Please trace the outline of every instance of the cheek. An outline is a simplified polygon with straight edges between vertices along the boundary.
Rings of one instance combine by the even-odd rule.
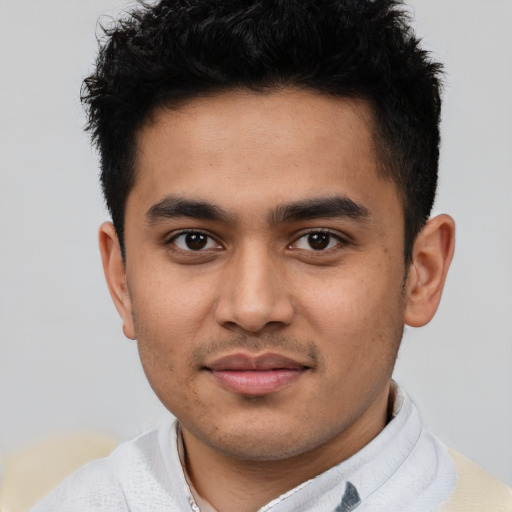
[[[189,383],[192,373],[187,362],[190,358],[190,354],[194,339],[197,335],[196,321],[192,316],[192,308],[187,308],[187,304],[177,296],[169,297],[165,294],[159,301],[154,294],[151,301],[136,303],[133,312],[140,361],[149,383],[155,393],[162,403],[174,414],[184,415],[195,402]]]
[[[180,390],[185,388],[191,373],[187,364],[194,346],[200,341],[206,341],[211,334],[208,324],[214,299],[207,293],[216,287],[207,283],[206,277],[193,279],[183,277],[175,272],[171,273],[164,265],[155,269],[147,268],[146,271],[131,275],[132,280],[128,282],[132,304],[132,312],[139,353],[143,368],[150,383],[157,395],[167,404],[173,397],[168,395],[170,391],[178,396]]]
[[[212,298],[208,296],[208,291],[212,287],[199,280],[180,279],[172,275],[166,275],[161,272],[155,272],[151,274],[138,276],[136,285],[130,288],[133,314],[138,338],[142,338],[157,342],[175,341],[184,337],[189,339],[198,333],[211,308]],[[156,280],[153,276],[161,276]]]
[[[357,346],[359,350],[353,350],[352,354],[366,355],[366,350],[361,350],[361,346],[367,345],[373,348],[376,343],[387,342],[392,345],[396,338],[400,338],[403,325],[403,316],[405,308],[402,291],[403,269],[399,264],[390,268],[383,259],[372,266],[365,265],[362,271],[357,268],[344,269],[339,271],[320,286],[314,286],[314,282],[302,288],[311,290],[315,293],[304,294],[301,303],[301,313],[328,347],[331,342],[335,351],[340,351],[340,346],[351,347]]]

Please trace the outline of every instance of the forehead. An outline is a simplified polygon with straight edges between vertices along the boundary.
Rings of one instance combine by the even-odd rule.
[[[359,139],[359,146],[373,152],[373,115],[368,101],[362,99],[340,98],[308,90],[285,89],[257,92],[241,89],[194,98],[175,107],[160,107],[155,110],[138,134],[138,151],[143,153],[148,139],[155,143],[172,136],[184,151],[192,148],[195,153],[203,150],[220,149],[219,142],[242,142],[240,149],[245,149],[250,141],[264,150],[279,145],[280,152],[288,150],[297,151],[296,141],[308,142],[316,152],[335,142],[346,150],[354,147],[345,135],[349,132]],[[280,137],[275,139],[276,131]],[[231,153],[236,153],[233,146]]]
[[[357,201],[369,200],[382,189],[396,188],[389,182],[380,177],[378,156],[374,145],[372,111],[365,100],[339,98],[296,89],[285,89],[264,93],[239,90],[194,99],[176,108],[159,108],[138,133],[136,177],[134,189],[128,201],[134,196],[143,201],[155,201],[168,194],[210,200],[212,195],[219,201],[242,207],[247,211],[261,203],[294,201],[307,198],[309,192],[316,196],[339,194],[354,196]]]

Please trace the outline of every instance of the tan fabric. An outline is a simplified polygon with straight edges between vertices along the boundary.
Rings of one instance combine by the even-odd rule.
[[[493,476],[489,474],[476,464],[456,451],[449,449],[449,453],[453,460],[457,470],[458,480],[457,485],[449,500],[439,508],[438,512],[512,512],[512,489]]]
[[[3,458],[4,474],[2,484],[0,488],[0,512],[26,512],[62,480],[82,465],[91,460],[108,455],[119,442],[108,436],[87,432],[49,438],[40,441],[8,455]]]

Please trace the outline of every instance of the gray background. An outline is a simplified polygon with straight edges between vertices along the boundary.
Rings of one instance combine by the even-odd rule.
[[[95,31],[98,16],[123,10],[129,3],[115,0],[0,0],[0,263],[0,455],[50,433],[66,432],[83,427],[111,433],[123,440],[159,422],[166,413],[151,392],[139,364],[135,344],[122,338],[121,325],[104,284],[97,247],[97,227],[106,216],[97,181],[97,159],[82,131],[84,120],[77,96],[81,81],[90,70],[96,52]],[[440,189],[435,211],[453,214],[459,227],[456,254],[439,313],[429,327],[407,329],[395,376],[419,405],[425,422],[448,443],[480,463],[485,468],[512,485],[512,141],[512,57],[512,0],[415,0],[411,3],[425,46],[446,64],[447,80],[442,128],[443,136]]]

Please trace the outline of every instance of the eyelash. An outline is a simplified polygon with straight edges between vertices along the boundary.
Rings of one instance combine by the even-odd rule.
[[[164,243],[169,246],[173,245],[179,250],[183,252],[198,253],[219,249],[217,248],[222,245],[211,235],[207,232],[198,230],[186,230],[174,234]],[[215,243],[217,247],[204,249],[205,248],[194,249],[190,248],[186,249],[178,246],[176,242],[180,237],[188,236],[189,235],[195,235],[199,237],[206,237],[206,244],[213,242]]]
[[[349,241],[345,238],[340,235],[329,230],[323,229],[314,229],[303,233],[292,242],[288,247],[292,249],[299,250],[307,251],[318,254],[327,252],[340,246],[344,246],[349,245]],[[292,246],[297,245],[300,240],[317,235],[316,236],[320,235],[328,237],[327,242],[327,246],[325,247],[314,249],[316,248],[311,247],[311,240],[308,240],[309,248],[304,248],[294,247]],[[336,242],[332,247],[331,245],[334,239]]]
[[[317,254],[324,253],[333,249],[340,245],[344,246],[349,245],[348,241],[337,233],[332,232],[324,229],[316,229],[303,233],[294,240],[287,248],[293,250],[310,251]],[[167,245],[174,245],[179,250],[185,252],[196,253],[196,254],[218,249],[222,246],[215,238],[207,232],[198,230],[186,230],[174,234],[164,243]],[[175,242],[181,237],[185,237],[190,235],[195,235],[199,237],[205,237],[205,246],[194,249],[189,246],[186,248],[181,247]],[[308,239],[309,248],[294,247],[301,240],[314,236],[327,237],[327,246],[314,249],[311,245],[312,241]],[[216,244],[216,247],[205,247],[213,242]],[[333,239],[337,242],[331,247]],[[326,240],[319,239],[320,244]],[[185,243],[187,246],[190,241]]]

